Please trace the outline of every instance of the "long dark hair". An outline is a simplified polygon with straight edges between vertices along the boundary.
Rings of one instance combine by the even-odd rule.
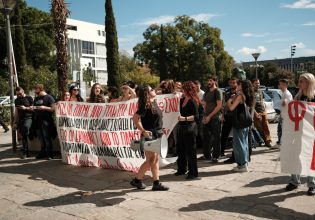
[[[245,102],[248,107],[253,108],[255,104],[254,91],[253,87],[250,81],[248,80],[242,80],[238,81],[238,84],[242,86],[242,91],[245,96]]]
[[[199,105],[201,102],[197,94],[197,89],[195,84],[191,81],[186,81],[188,82],[184,82],[182,88],[185,93],[188,97],[192,99]]]
[[[119,92],[117,88],[112,86],[110,86],[109,88],[108,86],[107,92],[110,92],[111,93],[111,97],[110,95],[109,100],[114,99],[120,98],[119,97]]]
[[[94,83],[96,84],[92,84],[94,85],[92,86],[90,95],[89,102],[94,103],[106,102],[104,101],[103,102],[103,98],[105,100],[103,94],[103,90],[100,84],[98,83]],[[97,96],[95,93],[95,90],[96,86],[100,86],[101,90],[100,93],[101,94]]]
[[[145,85],[141,85],[137,87],[139,88],[138,91],[138,108],[139,112],[144,112],[146,108],[147,108],[151,107],[149,105],[149,99],[148,94],[149,90],[149,86]]]
[[[79,88],[76,86],[72,85],[69,89],[70,97],[71,99],[73,89],[75,88]],[[76,96],[78,102],[83,102],[83,98],[81,96],[79,92]]]

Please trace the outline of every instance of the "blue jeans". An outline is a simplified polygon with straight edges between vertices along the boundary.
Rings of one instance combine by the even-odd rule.
[[[43,156],[49,156],[49,157],[53,156],[53,149],[52,142],[52,138],[50,134],[51,126],[50,122],[43,120],[40,127],[36,129],[37,137],[40,139],[41,143],[41,150],[40,155]]]
[[[301,183],[300,179],[300,175],[292,174],[291,177],[290,181],[288,182],[296,186],[299,186]],[[307,176],[307,186],[310,187],[315,187],[315,177]]]
[[[238,129],[234,128],[233,129],[233,147],[234,155],[236,163],[240,166],[244,165],[248,163],[249,153],[248,142],[249,128]]]
[[[32,118],[26,118],[19,126],[20,131],[22,138],[22,150],[24,154],[28,154],[29,153],[28,144],[28,137],[32,123]]]

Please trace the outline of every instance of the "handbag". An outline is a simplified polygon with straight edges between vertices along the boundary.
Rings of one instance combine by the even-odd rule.
[[[237,129],[241,129],[246,128],[251,126],[253,122],[253,119],[245,102],[243,104],[239,104],[234,110],[233,112],[232,123],[232,127],[236,128]]]

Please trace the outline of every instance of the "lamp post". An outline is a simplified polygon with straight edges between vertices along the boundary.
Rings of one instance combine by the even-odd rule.
[[[293,57],[295,53],[296,47],[296,45],[291,45],[291,73],[293,73]]]
[[[253,53],[252,55],[255,60],[255,78],[257,79],[258,78],[257,69],[257,60],[260,55],[260,53]]]
[[[10,14],[16,5],[18,1],[19,0],[0,0],[0,9],[3,13],[5,15],[6,23],[6,30],[7,50],[8,70],[10,78],[10,101],[11,119],[11,123],[12,141],[13,151],[16,151],[17,146],[16,145],[16,131],[13,127],[14,115],[14,85],[13,80],[14,82],[13,61],[13,49],[11,32],[10,25]]]

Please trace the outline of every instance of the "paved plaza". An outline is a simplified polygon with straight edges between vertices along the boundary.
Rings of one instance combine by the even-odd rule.
[[[289,175],[280,173],[280,168],[277,159],[279,155],[279,149],[275,147],[271,149],[263,147],[254,149],[252,160],[249,166],[251,172],[245,173],[236,173],[230,170],[236,165],[220,163],[214,165],[207,162],[198,162],[201,180],[186,181],[184,176],[174,177],[176,165],[172,164],[162,169],[160,173],[160,180],[171,188],[168,192],[152,192],[150,187],[142,191],[131,188],[128,181],[134,177],[133,173],[121,171],[86,167],[77,167],[63,164],[60,159],[50,160],[37,160],[33,157],[23,160],[19,159],[19,154],[13,153],[10,144],[10,134],[4,134],[1,129],[0,140],[0,219],[21,219],[25,220],[46,219],[100,219],[104,220],[133,219],[238,219],[315,219],[315,197],[306,196],[307,187],[304,183],[297,191],[286,192],[284,188],[289,179]],[[271,123],[270,127],[275,144],[276,125]],[[149,175],[144,181],[148,186],[152,185]]]

